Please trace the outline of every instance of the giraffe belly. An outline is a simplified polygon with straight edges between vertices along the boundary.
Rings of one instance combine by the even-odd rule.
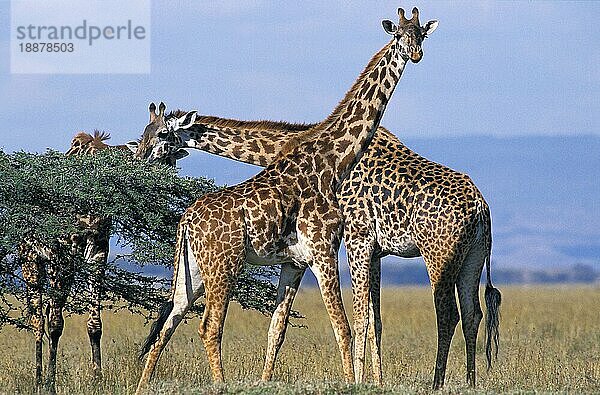
[[[309,265],[312,260],[313,252],[308,246],[304,237],[300,234],[295,236],[291,239],[296,241],[288,246],[287,251],[291,261],[298,267],[305,268]]]
[[[259,254],[250,246],[246,246],[246,262],[253,265],[260,266],[268,266],[277,265],[285,263],[291,263],[300,268],[304,268],[308,267],[309,257],[311,255],[309,250],[299,243],[295,243],[295,244],[288,246],[285,250],[272,252],[264,254]]]
[[[249,237],[245,247],[246,257],[246,262],[255,265],[264,266],[275,265],[285,263],[290,263],[299,268],[307,268],[312,260],[313,252],[308,246],[307,240],[295,229],[296,225],[294,220],[288,219],[289,224],[284,227],[285,231],[281,234],[273,233],[266,235],[257,235]]]
[[[259,254],[250,246],[246,246],[246,262],[253,265],[260,266],[268,266],[280,264],[285,263],[290,261],[290,259],[283,255],[275,253],[263,254]]]
[[[378,229],[377,234],[377,240],[383,255],[394,255],[405,258],[412,258],[421,256],[421,252],[408,232],[402,231],[387,231]]]

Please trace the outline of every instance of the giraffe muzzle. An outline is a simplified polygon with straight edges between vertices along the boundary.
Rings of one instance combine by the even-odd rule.
[[[422,59],[423,53],[422,49],[418,48],[420,49],[411,52],[410,57],[410,58],[413,63],[417,63]]]

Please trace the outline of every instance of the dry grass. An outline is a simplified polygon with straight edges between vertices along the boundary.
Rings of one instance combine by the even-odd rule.
[[[197,320],[193,319],[181,325],[164,353],[152,386],[153,391],[159,393],[352,393],[429,392],[433,373],[436,339],[435,322],[430,291],[426,288],[384,289],[383,296],[384,337],[383,342],[385,387],[379,388],[371,385],[349,386],[342,383],[341,364],[329,322],[317,290],[308,290],[300,293],[295,306],[309,318],[300,322],[309,328],[290,328],[275,374],[276,382],[264,385],[255,384],[261,372],[269,318],[254,312],[244,311],[233,305],[228,316],[223,349],[225,374],[229,382],[227,386],[212,386],[204,352],[196,332]],[[504,287],[501,315],[501,349],[498,362],[490,373],[486,373],[481,328],[477,359],[479,376],[477,391],[498,392],[558,392],[589,393],[600,392],[600,289],[559,287],[529,288],[510,288]],[[68,318],[59,353],[58,393],[132,393],[143,366],[136,359],[137,348],[149,330],[140,318],[124,312],[116,313],[106,312],[104,318],[103,356],[105,377],[102,383],[94,384],[91,380],[88,358],[89,350],[85,328],[85,317]],[[6,328],[0,332],[0,393],[31,393],[33,389],[33,335]],[[459,324],[450,354],[445,391],[455,393],[469,391],[464,385],[464,345]],[[348,294],[345,305],[350,306]]]

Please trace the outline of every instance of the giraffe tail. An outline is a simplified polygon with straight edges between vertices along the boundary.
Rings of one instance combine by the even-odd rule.
[[[161,305],[157,319],[153,322],[151,326],[150,333],[145,339],[138,356],[139,360],[143,360],[144,356],[149,352],[153,345],[156,341],[160,332],[164,326],[166,321],[173,309],[174,305],[173,300],[169,300],[162,305]]]
[[[491,223],[488,227],[488,253],[486,259],[486,266],[487,280],[485,292],[486,316],[486,345],[487,369],[490,370],[492,365],[492,350],[495,346],[494,358],[497,359],[499,343],[499,313],[501,302],[501,294],[499,290],[492,285],[491,278],[490,260],[491,250]]]

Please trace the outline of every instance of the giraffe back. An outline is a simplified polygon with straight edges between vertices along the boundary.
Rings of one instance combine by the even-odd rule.
[[[466,231],[471,233],[480,222],[489,223],[489,209],[481,193],[470,178],[466,175],[424,158],[408,148],[386,129],[381,127],[363,157],[340,187],[337,196],[347,222],[366,231],[376,232],[381,255],[392,254],[409,257],[425,254],[445,253],[452,245],[439,245],[443,235]]]

